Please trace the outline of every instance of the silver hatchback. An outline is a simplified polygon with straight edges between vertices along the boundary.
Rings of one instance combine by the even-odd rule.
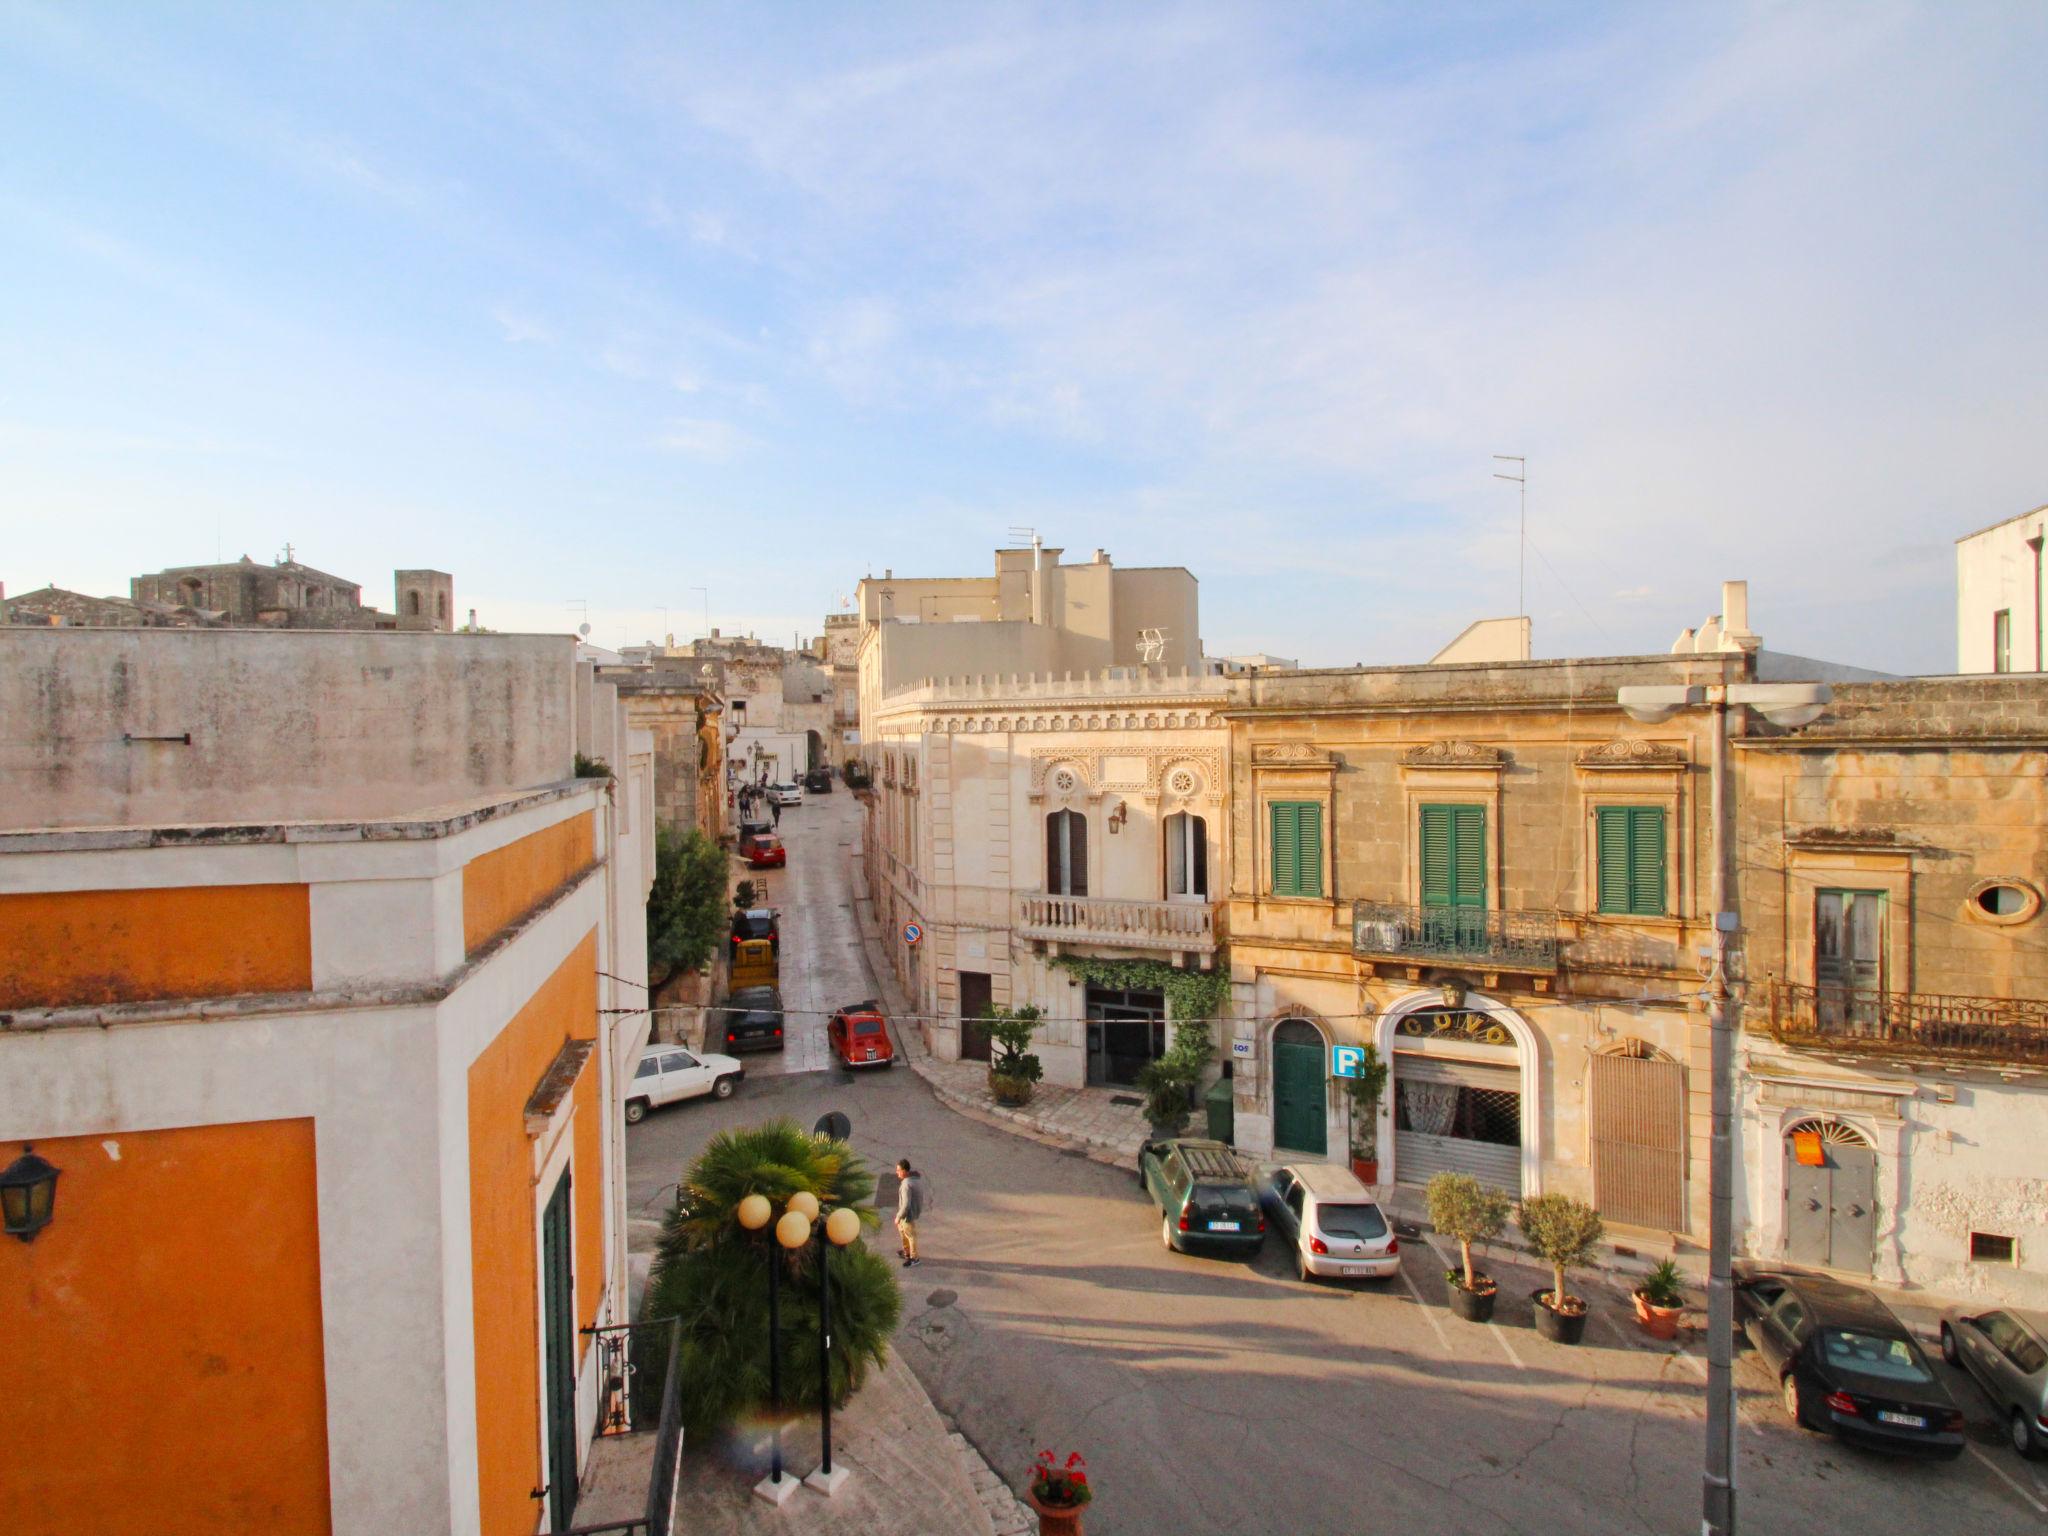
[[[1399,1240],[1369,1191],[1350,1171],[1334,1164],[1304,1163],[1274,1168],[1259,1183],[1260,1200],[1290,1248],[1298,1275],[1305,1280],[1320,1276],[1386,1279],[1400,1269]]]
[[[2040,1455],[2048,1446],[2048,1314],[2003,1309],[1971,1314],[1953,1308],[1943,1316],[1940,1331],[1941,1354],[1949,1364],[1964,1368],[1980,1383],[2003,1420],[2013,1449],[2024,1458]]]

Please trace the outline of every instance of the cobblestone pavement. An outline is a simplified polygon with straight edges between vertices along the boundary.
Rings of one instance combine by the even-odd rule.
[[[970,1442],[956,1430],[948,1436],[962,1467],[990,1519],[994,1536],[1025,1536],[1036,1528],[1036,1515],[1008,1486]]]
[[[970,1061],[944,1062],[918,1053],[911,1063],[949,1106],[1061,1143],[1076,1144],[1107,1161],[1133,1164],[1148,1129],[1141,1106],[1115,1100],[1136,1100],[1135,1092],[1097,1088],[1078,1089],[1039,1084],[1029,1105],[1014,1109],[995,1105],[989,1097],[986,1064]]]

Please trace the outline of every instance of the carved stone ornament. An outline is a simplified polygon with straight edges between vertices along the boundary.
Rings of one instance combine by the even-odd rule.
[[[1481,768],[1498,768],[1505,765],[1506,757],[1502,749],[1462,740],[1439,740],[1412,748],[1402,756],[1403,765],[1418,767]]]
[[[1592,768],[1613,767],[1682,767],[1686,760],[1684,753],[1674,745],[1631,738],[1611,741],[1588,748],[1580,754],[1577,760],[1580,766]]]
[[[1254,761],[1259,763],[1286,764],[1329,765],[1332,760],[1330,752],[1304,743],[1287,742],[1259,745],[1254,748]]]

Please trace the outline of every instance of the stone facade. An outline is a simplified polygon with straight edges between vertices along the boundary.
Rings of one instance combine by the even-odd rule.
[[[126,599],[93,597],[53,586],[49,586],[0,601],[0,622],[23,625],[91,627],[142,627],[171,621],[158,610]]]
[[[2048,1165],[2039,1152],[2038,1126],[2048,1103],[2048,839],[2048,679],[1945,678],[1838,687],[1829,714],[1799,731],[1761,730],[1737,742],[1746,970],[1744,1107],[1738,1145],[1745,1171],[1738,1217],[1748,1251],[1954,1293],[2048,1306]],[[1829,1160],[1868,1165],[1870,1195],[1833,1200],[1840,1213],[1822,1253],[1820,1229],[1793,1219],[1810,1192],[1787,1137],[1818,1126],[1844,1149]],[[1995,1239],[1990,1257],[1972,1258],[1972,1232]]]
[[[696,829],[715,839],[728,835],[728,797],[722,772],[724,711],[721,699],[704,684],[695,665],[658,664],[650,668],[606,667],[598,670],[599,679],[615,687],[633,729],[647,731],[651,743],[653,808],[656,824],[678,834]]]

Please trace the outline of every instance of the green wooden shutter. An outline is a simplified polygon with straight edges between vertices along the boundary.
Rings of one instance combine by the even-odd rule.
[[[1421,898],[1425,906],[1476,908],[1486,907],[1486,808],[1466,805],[1425,805],[1421,807]]]
[[[1272,868],[1271,889],[1274,895],[1295,895],[1298,873],[1298,840],[1295,808],[1291,803],[1275,802],[1270,805],[1271,857]]]
[[[1274,895],[1318,897],[1322,894],[1320,806],[1317,802],[1275,802],[1270,803],[1271,890]]]
[[[1604,913],[1635,915],[1663,915],[1666,910],[1666,817],[1662,807],[1612,806],[1599,808],[1597,815],[1597,854],[1598,910]]]

